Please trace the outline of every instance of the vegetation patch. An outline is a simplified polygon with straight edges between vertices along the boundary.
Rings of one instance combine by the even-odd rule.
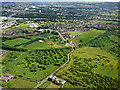
[[[32,88],[36,86],[37,84],[37,83],[27,80],[21,78],[15,77],[17,78],[14,78],[11,80],[7,82],[3,82],[2,85],[4,88]]]
[[[111,31],[106,31],[104,34],[100,35],[92,40],[85,44],[86,46],[99,47],[104,50],[108,52],[117,57],[119,56],[118,51],[118,49],[119,45],[117,44],[119,44],[118,39],[118,38],[120,35],[118,34],[118,30],[109,30]]]
[[[30,42],[30,40],[22,38],[17,38],[12,40],[8,40],[2,43],[9,46],[13,46],[17,45],[28,42],[29,40]]]
[[[115,21],[106,21],[104,20],[99,22],[104,23],[114,23],[112,24],[117,23],[119,22]]]
[[[57,85],[53,83],[50,83],[47,88],[60,88],[60,85]]]
[[[78,44],[81,43],[85,43],[93,39],[99,35],[104,33],[106,31],[102,30],[93,30],[80,34],[80,36],[70,39],[72,41],[73,41]]]
[[[68,88],[68,86],[75,88],[87,87],[92,88],[104,88],[102,87],[111,88],[117,88],[118,86],[118,67],[117,62],[118,64],[118,59],[109,54],[104,51],[99,49],[99,48],[88,47],[85,47],[77,49],[71,54],[71,59],[69,63],[67,64],[65,68],[56,73],[56,76],[66,79],[68,81],[65,85],[65,88]],[[104,80],[104,84],[103,82]]]
[[[69,34],[76,35],[82,33],[82,31],[73,31],[68,33],[71,33]]]
[[[68,58],[67,55],[71,50],[71,48],[63,48],[59,49],[55,49],[41,50],[34,50],[27,52],[18,52],[18,54],[17,55],[13,55],[17,53],[13,52],[9,53],[3,57],[3,66],[2,71],[8,73],[19,76],[34,79],[32,80],[36,80],[41,81],[42,80],[49,75],[54,71],[60,66],[65,63]]]

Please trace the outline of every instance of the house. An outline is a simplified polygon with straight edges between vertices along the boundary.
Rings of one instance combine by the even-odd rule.
[[[14,77],[14,75],[6,74],[4,75],[0,75],[0,81],[2,81],[6,82],[10,80],[10,79]]]
[[[39,42],[43,42],[45,41],[39,40]]]
[[[70,44],[73,45],[77,45],[77,44],[71,41]]]
[[[51,76],[48,78],[50,78],[55,81],[56,81],[61,84],[64,85],[66,82],[66,80],[61,79],[55,76]]]

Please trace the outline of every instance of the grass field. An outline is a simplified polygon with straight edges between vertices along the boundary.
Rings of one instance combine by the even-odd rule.
[[[113,14],[105,13],[103,14],[99,14],[102,15],[111,16],[115,16],[117,14]]]
[[[82,33],[82,31],[73,31],[68,33],[71,33],[69,34],[76,35]]]
[[[114,35],[110,35],[112,36],[109,36],[112,41],[118,42],[118,37]]]
[[[21,48],[19,47],[23,48],[34,49],[45,49],[56,48],[60,48],[64,47],[64,44],[58,44],[58,41],[54,42],[52,41],[54,40],[45,40],[45,41],[41,43],[42,42],[37,41],[32,43],[33,44],[30,44],[25,47],[24,46],[24,45],[18,47]]]
[[[101,60],[99,61],[95,60],[90,63],[94,65],[95,63],[98,67],[93,69],[92,71],[95,73],[99,73],[105,75],[111,76],[113,78],[117,78],[118,80],[118,70],[117,69],[118,65],[117,62],[118,64],[118,59],[111,55],[112,54],[107,53],[104,51],[98,48],[89,47],[85,47],[83,48],[77,49],[72,55],[76,57],[77,55],[77,57],[88,58],[94,58],[99,59]],[[109,63],[105,62],[106,59],[110,60],[109,61]],[[102,57],[104,58],[97,57],[100,55]],[[103,63],[105,66],[100,65]],[[112,64],[113,66],[111,69]],[[114,70],[111,70],[112,69]]]
[[[33,49],[47,49],[56,48],[60,48],[65,47],[64,44],[65,43],[63,43],[59,40],[53,41],[55,40],[47,39],[45,40],[43,41],[45,42],[42,42],[36,41],[32,43],[25,46],[24,45],[18,46],[18,48],[22,48]],[[32,39],[38,37],[36,36],[31,36]]]
[[[19,75],[17,76],[22,75],[24,77],[34,79],[32,80],[36,80],[40,81],[47,77],[49,75],[59,67],[60,66],[54,66],[53,64],[47,65],[45,65],[46,69],[47,70],[37,70],[37,72],[30,72],[30,69],[29,68],[25,68],[25,65],[23,64],[21,64],[26,56],[30,54],[27,52],[16,52],[12,51],[10,52],[9,52],[6,54],[2,56],[2,58],[5,62],[5,60],[8,61],[5,65],[3,65],[2,70],[2,72],[4,72],[15,75]],[[9,61],[10,59],[13,61]],[[14,56],[12,55],[17,54]],[[37,65],[39,64],[37,63],[36,63]],[[11,58],[12,57],[14,58]]]
[[[57,85],[53,83],[51,82],[53,81],[46,81],[46,82],[39,86],[39,88],[47,88],[45,89],[50,88],[60,88],[61,86],[62,85]]]
[[[24,57],[28,55],[28,53],[22,53],[22,55],[21,55],[15,60],[11,63],[9,63],[4,66],[3,67],[2,71],[8,73],[15,75],[19,75],[17,76],[21,75],[27,78],[32,78],[30,79],[41,81],[42,80],[49,75],[54,71],[56,70],[58,66],[51,65],[47,66],[46,65],[46,70],[39,70],[39,71],[35,73],[31,73],[29,70],[29,68],[24,68],[24,65],[17,65],[18,61],[20,63],[22,63],[22,59],[23,61]],[[8,70],[9,68],[9,72]]]
[[[92,47],[85,47],[77,49],[70,55],[71,59],[69,63],[63,68],[58,72],[57,71],[56,76],[61,77],[59,78],[63,78],[69,81],[70,78],[71,82],[72,83],[74,79],[77,80],[77,78],[80,82],[82,80],[80,79],[84,77],[79,77],[78,75],[81,74],[85,75],[85,79],[86,78],[89,77],[90,73],[86,72],[87,71],[80,72],[80,70],[84,70],[84,69],[87,70],[84,68],[90,69],[91,67],[91,72],[95,74],[100,74],[98,75],[104,76],[104,75],[118,80],[118,59],[110,54],[98,48]],[[67,82],[64,87],[65,88],[83,88],[82,86],[78,85],[73,85],[68,82]],[[95,85],[91,84],[90,85],[86,84],[85,83],[84,81],[83,87],[85,85],[89,87],[96,87]],[[83,58],[81,60],[77,59],[79,58]],[[97,78],[93,78],[96,80],[97,80]],[[79,67],[77,66],[78,64],[79,66]],[[87,73],[88,76],[86,76]],[[108,83],[110,82],[105,82]],[[81,67],[82,69],[80,69]],[[72,68],[72,72],[71,70]],[[92,61],[89,61],[90,60]],[[79,63],[76,63],[77,62]]]
[[[106,21],[105,22],[104,20],[99,22],[103,23],[119,23],[116,21]]]
[[[40,84],[39,88],[46,88],[51,82],[52,81],[48,81],[44,82],[41,86]]]
[[[19,45],[20,44],[25,43],[29,41],[30,41],[30,40],[22,38],[16,38],[18,39],[8,40],[4,42],[3,43],[3,44],[11,46]]]
[[[21,23],[21,24],[14,26],[4,29],[2,29],[2,31],[9,30],[11,28],[16,28],[26,30],[30,30],[30,28],[28,24]]]
[[[17,77],[16,79],[13,79],[7,82],[8,83],[4,82],[3,83],[4,87],[7,88],[32,88],[36,86],[37,84],[37,83],[27,80],[22,79]]]
[[[61,85],[57,85],[51,82],[47,87],[48,88],[58,88],[59,90],[60,86]]]
[[[86,32],[77,37],[69,39],[71,40],[69,41],[72,41],[78,44],[81,43],[85,43],[93,39],[99,35],[104,33],[106,31],[102,30],[92,30],[87,32]],[[82,42],[79,41],[82,40]]]

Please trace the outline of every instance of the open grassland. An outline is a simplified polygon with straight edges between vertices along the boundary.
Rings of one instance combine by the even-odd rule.
[[[37,83],[27,80],[20,78],[16,77],[18,78],[15,78],[7,82],[4,82],[2,83],[4,88],[32,88],[36,86],[37,84]]]
[[[29,24],[25,23],[27,24],[22,23],[18,25],[17,25],[11,28],[15,28],[25,30],[31,30],[31,27],[30,29]]]
[[[107,21],[103,20],[99,22],[104,23],[114,23],[112,24],[117,23],[119,22],[115,21]]]
[[[66,79],[68,81],[65,85],[64,87],[67,88],[76,88],[89,87],[93,88],[104,87],[112,87],[116,88],[117,87],[118,77],[118,59],[110,54],[98,48],[92,47],[84,47],[82,48],[77,49],[70,55],[71,59],[69,63],[62,69],[56,73],[56,77],[57,76],[61,78]],[[102,84],[101,82],[102,80]]]
[[[48,75],[52,73],[53,71],[57,69],[57,66],[51,65],[47,66],[46,64],[46,70],[41,69],[41,70],[36,71],[38,72],[30,72],[29,68],[25,68],[25,65],[21,64],[26,56],[29,54],[27,53],[20,53],[22,54],[15,58],[14,59],[13,61],[9,61],[9,58],[6,58],[9,56],[7,55],[4,59],[8,59],[8,63],[7,61],[4,67],[3,65],[3,67],[2,71],[5,72],[15,75],[19,76],[22,75],[23,77],[30,78],[34,80],[42,81],[41,80],[43,79]],[[16,54],[14,53],[13,53],[14,55]],[[12,56],[14,57],[13,54]]]
[[[43,42],[35,41],[37,42],[33,42],[33,43],[26,46],[26,48],[31,49],[50,49],[50,47],[48,43],[47,45],[47,41]]]
[[[25,30],[31,30],[29,26],[29,24],[26,24],[22,23],[18,25],[17,25],[4,29],[2,29],[2,31],[9,30],[11,28],[15,28]]]
[[[2,57],[3,60],[2,65],[3,63],[2,71],[7,73],[15,75],[24,77],[29,78],[31,79],[40,81],[47,77],[49,75],[65,62],[67,59],[67,54],[72,50],[69,48],[62,48],[64,49],[59,49],[43,50],[34,50],[27,52],[18,52],[13,51],[9,52]]]
[[[61,85],[57,85],[51,82],[46,88],[58,88],[58,90],[59,90],[60,86]]]
[[[73,31],[68,33],[71,33],[69,34],[76,35],[82,33],[82,31]]]
[[[118,42],[118,37],[114,35],[109,36],[110,38],[110,40],[117,42]]]
[[[51,82],[52,81],[48,81],[44,82],[41,86],[40,84],[39,88],[46,88]]]
[[[39,88],[47,88],[45,89],[50,88],[60,88],[61,86],[62,85],[57,85],[53,83],[51,82],[53,81],[46,81],[46,82],[39,86]]]
[[[85,43],[93,39],[99,35],[104,33],[106,31],[102,30],[93,30],[86,32],[77,37],[70,39],[70,41],[72,41],[78,44],[81,43]]]
[[[12,40],[8,40],[4,42],[3,43],[3,44],[11,46],[19,45],[20,44],[25,43],[29,41],[30,41],[30,40],[22,38],[17,38]]]
[[[56,48],[60,48],[65,47],[64,44],[61,43],[61,41],[57,41],[49,40],[44,40],[44,42],[42,42],[36,41],[30,44],[26,45],[22,45],[17,48],[21,48],[32,49],[47,49]]]
[[[98,48],[88,47],[83,47],[85,48],[81,48],[77,50],[73,53],[73,56],[76,57],[87,58],[85,59],[92,58],[90,59],[94,58],[97,60],[93,60],[91,64],[91,65],[94,64],[92,65],[97,65],[97,68],[93,68],[92,71],[95,73],[99,73],[105,75],[111,76],[113,78],[117,78],[118,80],[118,69],[117,71],[118,63],[118,59],[112,56],[111,54],[107,53],[104,51]]]
[[[90,41],[85,44],[86,45],[92,47],[98,47],[104,50],[113,55],[117,57],[119,56],[118,52],[119,50],[118,49],[119,45],[117,44],[119,44],[118,40],[118,36],[119,38],[120,36],[118,32],[120,31],[116,30],[110,30],[106,31],[104,34],[102,34]]]

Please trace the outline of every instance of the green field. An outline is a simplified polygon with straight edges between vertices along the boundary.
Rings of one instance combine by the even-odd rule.
[[[39,88],[46,88],[51,82],[52,81],[48,81],[44,82],[41,86],[40,84]]]
[[[112,24],[117,23],[119,22],[115,21],[103,21],[105,20],[99,22],[104,23],[114,23]]]
[[[66,79],[68,81],[65,85],[64,88],[74,88],[91,87],[117,87],[117,85],[115,81],[116,79],[118,82],[118,59],[110,54],[98,48],[92,47],[84,47],[82,48],[76,49],[71,55],[71,61],[62,69],[58,72],[57,71],[56,76]],[[104,80],[104,83],[100,83],[100,79]],[[110,86],[109,82],[111,82],[111,84]],[[105,83],[107,83],[109,84],[107,85]]]
[[[70,47],[69,49],[65,48],[62,49],[58,49],[46,50],[40,51],[42,50],[33,50],[29,52],[19,52],[11,51],[6,54],[2,56],[2,62],[3,64],[2,71],[7,73],[19,76],[22,75],[23,77],[30,78],[34,80],[36,80],[40,81],[47,77],[49,75],[54,71],[67,60],[67,55],[65,55],[71,51]]]
[[[61,85],[57,85],[53,83],[51,83],[45,88],[58,88],[58,90],[59,90],[60,86]]]
[[[7,82],[8,83],[4,82],[2,83],[4,88],[32,88],[36,86],[37,84],[37,83],[27,80],[20,78],[17,77],[16,79],[13,79]]]
[[[73,31],[68,33],[71,33],[69,34],[76,35],[82,33],[82,31]]]
[[[27,78],[31,78],[31,79],[40,81],[46,77],[47,75],[52,74],[50,73],[57,69],[57,66],[52,65],[46,66],[46,70],[40,70],[36,73],[37,72],[34,73],[33,71],[33,73],[29,71],[29,68],[23,68],[26,67],[22,64],[18,64],[18,63],[22,63],[24,59],[28,54],[28,52],[20,53],[20,56],[19,53],[18,52],[11,52],[7,53],[6,55],[4,55],[2,59],[3,59],[3,63],[6,58],[6,62],[8,59],[9,61],[9,57],[6,56],[10,55],[8,56],[12,55],[10,53],[14,54],[13,55],[17,53],[18,53],[16,56],[19,56],[14,59],[14,60],[10,62],[10,61],[5,63],[7,64],[5,65],[3,65],[2,71],[8,73],[15,75],[19,75],[17,76],[21,75]],[[12,59],[11,56],[10,58]],[[23,74],[24,73],[26,74]]]
[[[78,44],[81,43],[85,43],[93,39],[99,35],[104,33],[106,31],[102,30],[92,30],[87,32],[86,32],[82,34],[80,34],[80,36],[73,38],[70,39],[70,41],[72,41]],[[80,42],[80,40],[81,40],[81,41]]]
[[[74,57],[78,56],[76,57],[87,58],[85,59],[90,58],[95,58],[96,60],[92,60],[94,61],[90,64],[94,64],[92,65],[96,64],[98,67],[93,69],[92,71],[95,73],[99,73],[105,75],[111,76],[113,78],[117,78],[118,80],[118,73],[117,66],[118,68],[117,62],[118,64],[118,59],[111,55],[112,54],[107,53],[104,51],[98,48],[89,47],[85,47],[83,48],[77,49],[73,54]],[[105,65],[106,65],[106,67],[104,66],[98,65],[103,63]],[[110,61],[109,62],[108,64],[106,60],[105,62],[106,59]],[[99,59],[101,60],[99,61],[97,61],[97,57]],[[113,67],[112,68],[109,66],[112,66],[113,64]],[[96,63],[97,62],[98,62],[98,64]],[[112,70],[110,69],[114,69]]]
[[[12,40],[8,40],[4,42],[3,43],[3,44],[11,46],[19,45],[20,44],[25,43],[29,41],[30,41],[30,40],[22,38],[17,38]]]
[[[118,37],[114,35],[109,36],[110,38],[110,40],[117,42],[118,42]]]
[[[60,88],[61,86],[62,85],[57,85],[53,83],[51,82],[53,81],[48,81],[44,82],[41,86],[40,84],[39,88],[47,88],[45,89],[50,88]]]
[[[32,43],[25,46],[23,45],[22,45],[17,48],[21,48],[34,49],[45,49],[56,48],[60,48],[64,47],[64,44],[59,44],[59,41],[55,41],[55,42],[52,40],[46,40],[43,42],[36,41]]]
[[[29,24],[27,24],[21,23],[21,24],[14,26],[4,29],[2,29],[2,31],[7,30],[11,29],[9,28],[14,28],[26,30],[31,30],[29,26]]]

